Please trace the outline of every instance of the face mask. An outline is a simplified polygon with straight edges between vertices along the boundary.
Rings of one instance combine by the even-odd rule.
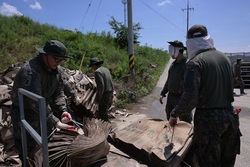
[[[186,43],[187,49],[188,58],[190,59],[194,57],[198,51],[211,48],[214,48],[213,40],[210,36],[209,34],[208,36],[195,38],[187,39]]]
[[[171,45],[169,45],[169,50],[168,51],[171,57],[177,58],[175,57],[177,57],[179,53],[179,49],[181,49],[179,47],[175,47]]]

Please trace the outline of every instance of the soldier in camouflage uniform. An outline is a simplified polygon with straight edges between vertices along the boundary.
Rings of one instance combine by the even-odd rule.
[[[180,99],[183,92],[183,83],[186,64],[187,59],[183,56],[183,53],[186,48],[187,47],[184,47],[183,43],[177,40],[172,42],[167,42],[170,44],[169,47],[169,53],[171,57],[176,60],[171,64],[171,65],[168,72],[168,77],[163,89],[160,94],[161,95],[159,100],[162,105],[163,103],[163,98],[166,97],[167,92],[168,94],[165,110],[168,121],[170,118],[170,113],[172,110],[178,103]],[[187,121],[185,122],[191,123],[192,119],[191,110],[188,115],[184,115],[180,116],[180,120],[183,121]]]
[[[241,76],[241,65],[242,61],[239,57],[239,59],[237,59],[237,62],[234,67],[234,78],[235,84],[238,84],[240,88],[240,93],[241,95],[245,95],[246,93],[244,91],[244,83]]]
[[[98,106],[98,111],[97,111],[100,118],[106,121],[109,121],[108,113],[108,109],[111,107],[113,99],[113,92],[114,90],[112,81],[112,77],[110,72],[107,68],[102,66],[103,62],[104,61],[100,61],[97,57],[93,57],[90,61],[89,66],[90,67],[94,70],[95,70],[95,80],[97,87],[96,95],[94,103],[95,102]]]
[[[172,110],[169,122],[171,126],[175,126],[177,122],[176,116],[177,117],[196,107],[194,118],[194,134],[193,138],[194,148],[198,161],[200,167],[233,167],[236,159],[236,155],[240,153],[240,138],[241,134],[239,128],[239,119],[238,114],[235,114],[232,104],[234,100],[233,93],[233,73],[231,69],[231,65],[229,59],[221,52],[216,50],[214,47],[212,38],[208,35],[206,27],[202,25],[194,25],[189,30],[187,36],[187,50],[189,59],[190,59],[187,65],[184,82],[184,91],[180,101],[174,109]]]
[[[60,42],[55,40],[51,40],[47,41],[43,48],[35,48],[39,51],[39,55],[38,55],[23,65],[15,77],[13,88],[11,94],[11,98],[13,103],[11,109],[11,113],[13,124],[15,143],[15,145],[19,153],[21,159],[22,161],[22,143],[21,139],[20,118],[19,103],[18,92],[18,88],[22,88],[41,96],[45,98],[47,106],[47,120],[48,136],[53,127],[57,127],[61,129],[69,129],[73,127],[64,123],[68,122],[71,118],[71,115],[67,111],[63,89],[63,82],[60,75],[59,71],[60,67],[59,64],[68,57],[66,55],[66,47]],[[24,96],[24,110],[25,118],[30,125],[41,135],[40,130],[40,120],[38,104],[34,101]],[[28,153],[31,157],[33,152],[37,146],[36,142],[27,132],[27,145]],[[62,117],[62,122],[58,119]]]

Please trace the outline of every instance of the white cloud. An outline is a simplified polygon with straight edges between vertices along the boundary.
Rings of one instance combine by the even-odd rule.
[[[4,2],[2,5],[1,7],[0,5],[0,14],[7,16],[20,15],[18,16],[23,15],[21,12],[19,12],[15,6],[12,6]]]
[[[163,6],[168,3],[171,3],[171,0],[165,0],[163,1],[159,3],[158,2],[158,6]]]
[[[36,2],[32,5],[30,5],[30,8],[36,10],[41,10],[42,8],[42,7],[39,2]]]

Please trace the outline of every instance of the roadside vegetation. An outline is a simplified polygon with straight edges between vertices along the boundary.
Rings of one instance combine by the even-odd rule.
[[[169,58],[167,52],[161,49],[155,49],[148,46],[141,46],[138,41],[139,37],[139,31],[141,28],[139,24],[135,24],[134,30],[135,32],[134,46],[135,64],[135,76],[133,80],[131,79],[129,66],[128,49],[124,44],[127,41],[123,39],[127,37],[126,28],[112,17],[109,23],[114,33],[109,32],[93,33],[84,34],[76,30],[67,30],[46,24],[42,24],[34,21],[29,18],[22,16],[16,16],[8,17],[0,15],[0,73],[7,69],[11,65],[20,62],[26,61],[37,55],[36,47],[42,47],[47,40],[54,39],[61,41],[67,48],[67,55],[72,57],[61,65],[64,67],[73,70],[81,70],[83,73],[88,75],[94,73],[88,66],[90,58],[94,56],[98,56],[100,60],[104,60],[104,66],[110,69],[112,74],[118,99],[116,103],[116,107],[124,107],[131,103],[136,101],[135,97],[139,98],[150,93],[155,86]]]

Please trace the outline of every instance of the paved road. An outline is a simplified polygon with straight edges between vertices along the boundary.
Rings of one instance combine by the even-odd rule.
[[[249,157],[250,153],[250,135],[249,131],[250,125],[250,89],[246,89],[245,92],[246,90],[247,95],[241,96],[239,94],[239,89],[235,89],[235,94],[236,92],[235,99],[233,106],[236,108],[241,108],[242,110],[240,114],[240,128],[243,135],[241,138],[241,154],[237,156],[235,167],[250,167],[250,161]],[[151,94],[139,100],[139,103],[134,105],[128,112],[138,112],[141,114],[145,114],[147,117],[152,118],[157,118],[165,120],[166,118],[164,108],[165,108],[165,104],[161,105],[159,102],[159,96],[167,78],[168,73],[169,65],[173,60],[172,58],[167,65],[158,82],[157,85]]]
[[[249,157],[250,153],[250,135],[249,131],[250,125],[250,89],[246,89],[245,91],[247,94],[248,95],[241,96],[237,95],[235,96],[235,100],[233,104],[235,108],[241,108],[242,110],[239,116],[240,116],[240,128],[243,135],[241,138],[241,153],[238,157],[237,155],[236,163],[235,167],[250,167],[250,161]],[[239,89],[236,89],[235,92],[239,94]]]

